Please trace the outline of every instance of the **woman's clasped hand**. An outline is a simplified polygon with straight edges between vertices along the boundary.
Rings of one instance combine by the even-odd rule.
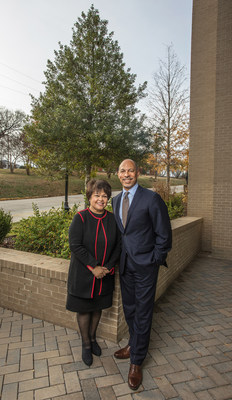
[[[101,266],[96,266],[92,271],[93,275],[98,279],[100,279],[104,277],[111,272],[105,267]]]

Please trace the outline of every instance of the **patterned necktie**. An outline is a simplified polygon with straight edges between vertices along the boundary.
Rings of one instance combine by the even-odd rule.
[[[127,193],[124,195],[122,206],[122,220],[124,228],[125,228],[127,217],[128,212],[129,208],[129,197],[128,199],[129,192],[125,192]]]

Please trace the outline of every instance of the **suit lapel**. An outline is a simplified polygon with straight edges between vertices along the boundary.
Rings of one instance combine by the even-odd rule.
[[[124,229],[121,219],[119,215],[120,204],[122,195],[122,192],[121,192],[116,199],[115,206],[115,217],[119,228],[123,233]]]

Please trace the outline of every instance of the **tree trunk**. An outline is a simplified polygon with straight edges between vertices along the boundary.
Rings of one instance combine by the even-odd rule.
[[[89,181],[90,181],[91,177],[91,167],[89,164],[87,167],[86,165],[85,172],[85,188],[86,190],[86,186]]]
[[[168,198],[169,200],[170,192],[170,163],[168,159],[167,162],[168,160],[167,167],[167,177],[166,181],[167,187],[167,192]]]
[[[87,165],[85,169],[85,190],[86,192],[86,187],[88,182],[90,181],[91,177],[91,165]],[[89,206],[88,205],[88,201],[86,197],[85,198],[85,207]]]
[[[10,163],[10,173],[14,173],[14,167],[13,163]]]
[[[168,198],[169,200],[170,190],[170,136],[168,133],[167,148],[167,153],[166,151],[167,159],[167,166],[166,171],[167,175],[166,180],[167,188]]]
[[[169,201],[170,191],[170,166],[171,162],[170,157],[170,145],[171,127],[170,129],[171,124],[170,113],[171,109],[170,104],[170,85],[168,85],[169,89],[168,90],[168,95],[169,99],[168,104],[168,118],[167,135],[167,181],[166,179],[167,185],[167,189],[168,199]]]
[[[26,172],[29,177],[30,174],[30,167],[27,163],[26,168]]]

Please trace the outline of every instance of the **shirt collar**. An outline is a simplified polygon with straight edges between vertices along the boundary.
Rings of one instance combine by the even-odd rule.
[[[125,193],[129,191],[129,192],[133,197],[138,187],[138,183],[137,182],[134,186],[127,191],[123,188],[123,195],[124,197]]]

